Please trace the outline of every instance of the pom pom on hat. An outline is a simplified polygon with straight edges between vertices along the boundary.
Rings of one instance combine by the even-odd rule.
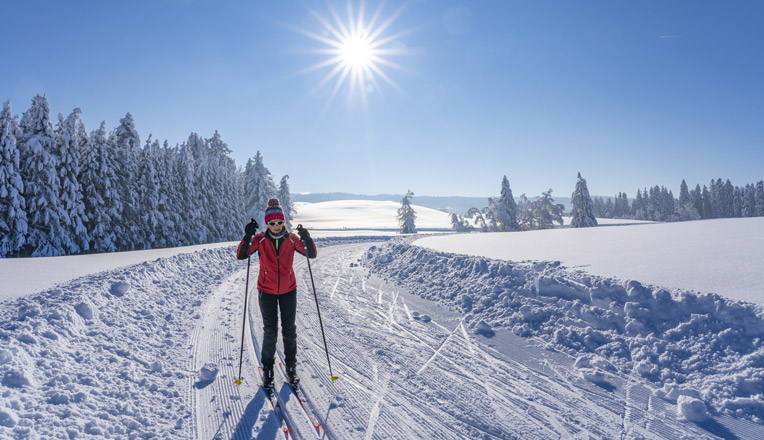
[[[268,206],[265,211],[265,219],[264,217],[266,223],[273,220],[285,220],[285,217],[283,211],[280,206],[279,200],[276,198],[272,198],[268,200]]]

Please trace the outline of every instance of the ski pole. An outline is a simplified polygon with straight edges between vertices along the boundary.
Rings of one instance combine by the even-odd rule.
[[[249,275],[250,271],[250,257],[248,256],[247,260],[248,260],[246,281],[245,286],[244,316],[243,320],[241,337],[240,358],[239,373],[238,378],[235,382],[235,384],[240,385],[241,383],[241,372],[242,366],[243,348],[245,329],[246,318],[247,310],[248,288]]]
[[[320,310],[315,285],[313,278],[312,271],[310,264],[310,259],[307,254],[307,248],[306,251],[306,255],[309,272],[318,314],[319,322],[322,334],[323,341],[327,358],[331,380],[333,382],[339,378],[333,375],[328,350],[326,339],[321,317]],[[300,223],[297,227],[298,230],[302,229],[302,225]]]

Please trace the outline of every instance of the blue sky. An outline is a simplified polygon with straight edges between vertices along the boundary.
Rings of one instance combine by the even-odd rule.
[[[338,76],[321,85],[334,66],[309,69],[333,57],[325,52],[330,46],[316,35],[333,36],[321,20],[339,29],[331,10],[348,26],[347,1],[221,1],[165,0],[120,2],[2,1],[0,100],[11,99],[16,115],[25,112],[35,94],[46,92],[55,115],[80,107],[88,130],[96,129],[103,119],[111,130],[128,111],[133,114],[139,134],[180,144],[192,131],[208,138],[217,129],[240,166],[259,149],[276,180],[289,173],[292,192],[402,193],[409,189],[420,195],[491,196],[499,193],[502,176],[507,174],[515,195],[534,196],[551,187],[557,196],[570,196],[579,170],[588,181],[591,194],[611,195],[623,190],[633,197],[638,187],[665,185],[677,194],[683,177],[692,186],[721,176],[740,186],[764,179],[764,1],[465,1],[448,0],[364,2],[364,24],[374,17],[384,63],[375,63],[388,79],[366,80],[363,94],[345,79],[332,96]],[[353,18],[357,21],[361,2],[350,2]]]

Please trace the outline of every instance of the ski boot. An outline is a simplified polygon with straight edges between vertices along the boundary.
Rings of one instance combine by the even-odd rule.
[[[288,382],[293,385],[298,385],[300,380],[299,376],[297,374],[296,370],[296,366],[292,365],[293,366],[288,366],[286,367],[287,377]]]
[[[274,373],[272,365],[271,367],[263,367],[263,388],[272,390],[274,387],[273,379],[274,381]]]

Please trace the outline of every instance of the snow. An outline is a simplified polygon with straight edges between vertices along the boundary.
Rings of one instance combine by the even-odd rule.
[[[318,208],[300,221],[316,233],[319,257],[312,262],[312,280],[304,258],[294,261],[298,284],[298,367],[304,388],[325,427],[325,438],[524,438],[764,439],[764,312],[760,306],[731,298],[736,294],[705,286],[702,270],[759,287],[763,253],[761,219],[632,225],[500,234],[389,236],[396,223],[370,215],[394,216],[396,209],[371,205],[359,207],[351,224],[388,230],[386,235],[375,231],[320,231],[317,225],[329,225],[344,217],[331,204],[323,212],[333,217],[323,221]],[[233,257],[236,242],[171,250],[1,261],[0,311],[0,438],[285,438],[258,385],[256,346],[263,332],[251,279],[244,352],[239,353],[247,264]],[[316,438],[312,427],[277,372],[277,389],[294,424],[294,438]],[[655,280],[663,272],[691,271],[692,287],[666,285]],[[339,380],[331,380],[310,281],[315,281],[332,367]],[[638,276],[626,275],[633,253],[642,257]],[[686,275],[669,274],[668,281],[683,283]],[[242,357],[242,385],[234,385]],[[251,260],[251,273],[258,273],[258,259]]]
[[[683,395],[678,398],[677,405],[677,412],[680,417],[693,422],[702,422],[708,418],[707,408],[701,400],[690,396]]]
[[[401,207],[400,203],[388,201],[347,200],[315,203],[294,202],[297,214],[293,220],[294,226],[300,223],[312,229],[327,230],[360,229],[385,230],[392,230],[396,231],[400,228],[397,219],[397,210]],[[450,214],[430,208],[423,207],[412,203],[416,216],[415,222],[417,230],[438,229],[451,231]],[[416,202],[416,196],[412,200]]]
[[[0,259],[0,278],[3,282],[0,286],[0,300],[20,297],[51,288],[60,283],[80,277],[161,258],[165,258],[184,253],[191,253],[201,250],[232,246],[234,243],[215,243],[211,244],[139,251],[59,257],[22,258],[16,259]],[[130,286],[117,282],[112,288],[113,294],[118,296],[124,293]]]
[[[419,246],[443,252],[484,256],[488,258],[512,261],[559,261],[568,268],[585,270],[589,274],[643,282],[664,287],[709,293],[714,292],[736,299],[764,304],[764,217],[711,220],[686,222],[572,229],[568,228],[517,233],[481,234],[465,234],[424,238],[414,243]]]

